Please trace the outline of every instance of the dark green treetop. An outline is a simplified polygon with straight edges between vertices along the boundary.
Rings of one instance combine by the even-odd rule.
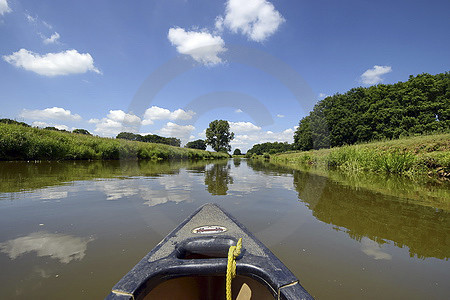
[[[207,145],[206,144],[204,140],[200,139],[197,140],[188,142],[185,146],[185,148],[190,148],[195,149],[206,150]]]
[[[209,126],[206,130],[206,143],[212,147],[216,152],[227,152],[231,150],[230,142],[234,139],[234,133],[230,131],[230,127],[228,121],[222,120],[215,120],[209,124]]]
[[[91,135],[91,134],[88,130],[84,129],[75,129],[71,132],[78,134],[80,134]]]

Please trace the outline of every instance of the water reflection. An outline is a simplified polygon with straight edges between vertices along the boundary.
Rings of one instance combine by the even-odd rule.
[[[230,165],[226,162],[222,163],[216,163],[210,166],[205,169],[205,184],[209,193],[213,195],[226,195],[228,190],[228,184],[233,184],[233,178],[230,174]]]
[[[314,216],[321,221],[341,227],[351,237],[363,243],[363,252],[379,258],[387,258],[377,252],[368,248],[371,244],[363,238],[367,238],[380,244],[385,243],[387,239],[399,247],[408,247],[411,256],[416,256],[420,258],[433,257],[444,259],[450,258],[450,241],[447,236],[450,229],[450,212],[400,200],[391,196],[379,194],[363,189],[356,189],[336,183],[325,177],[299,171],[294,171],[294,185],[299,194],[299,198],[312,210]],[[317,182],[315,186],[307,185],[311,181]]]
[[[24,254],[35,251],[38,257],[43,257],[48,256],[59,261],[60,262],[66,264],[73,260],[81,260],[84,258],[87,248],[88,243],[94,240],[93,238],[82,238],[69,235],[49,233],[44,231],[35,232],[28,235],[4,242],[0,244],[0,252],[7,254],[13,260]]]
[[[368,238],[365,237],[361,239],[361,250],[366,254],[371,257],[372,257],[376,260],[391,260],[392,256],[389,254],[385,252],[383,252],[381,247],[377,242],[373,241]]]
[[[240,166],[241,162],[241,158],[234,158],[233,161],[234,166],[237,168]]]
[[[177,174],[181,168],[197,169],[202,172],[207,164],[211,164],[211,161],[199,161],[195,162],[177,161],[160,162],[148,161],[79,161],[71,162],[66,161],[62,162],[0,162],[0,189],[1,197],[6,198],[14,197],[16,192],[29,191],[58,185],[62,185],[70,182],[84,180],[91,180],[101,178],[115,178],[139,176],[156,177],[167,175]],[[42,195],[50,199],[63,198],[68,195],[58,195],[53,193],[52,195]],[[125,192],[125,195],[111,195],[111,200],[128,195]],[[47,189],[47,193],[52,191]]]

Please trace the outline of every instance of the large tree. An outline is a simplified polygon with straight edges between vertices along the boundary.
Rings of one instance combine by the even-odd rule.
[[[212,147],[216,152],[227,152],[231,150],[230,142],[234,139],[234,133],[230,131],[230,127],[228,121],[222,120],[215,120],[209,124],[209,128],[206,129],[206,143]]]

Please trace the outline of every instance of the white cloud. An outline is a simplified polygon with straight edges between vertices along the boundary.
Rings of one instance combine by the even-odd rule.
[[[235,113],[241,113],[244,112],[240,109],[237,109],[236,108]]]
[[[3,14],[8,13],[12,11],[9,6],[7,0],[0,0],[0,15],[5,15]]]
[[[392,72],[392,67],[390,66],[380,66],[376,65],[371,69],[366,70],[361,76],[361,79],[363,83],[367,85],[371,85],[379,83],[383,81],[383,78],[380,77],[383,75]]]
[[[28,21],[28,22],[32,23],[36,22],[37,18],[38,17],[34,17],[26,13],[25,14],[26,18]]]
[[[182,28],[170,28],[168,34],[168,38],[172,45],[176,46],[177,51],[182,54],[189,55],[196,61],[206,65],[213,65],[222,62],[221,58],[218,55],[226,50],[224,40],[219,36],[215,36],[206,31],[196,32],[198,31],[186,31]]]
[[[133,114],[126,113],[121,110],[110,110],[108,115],[104,118],[100,119],[91,119],[87,122],[92,123],[97,125],[94,131],[104,136],[112,136],[116,135],[121,132],[137,132],[138,128],[141,123],[141,119],[137,116]]]
[[[250,122],[229,122],[230,126],[230,131],[234,132],[236,134],[243,132],[246,132],[257,131],[261,130],[261,127],[257,126]]]
[[[33,123],[32,121],[32,125],[33,127],[37,127],[44,128],[49,126],[51,125],[45,122],[39,121],[34,121]]]
[[[42,21],[42,24],[49,29],[53,29],[53,26],[46,22],[47,21]]]
[[[77,121],[82,119],[80,115],[76,114],[72,114],[70,110],[67,110],[63,108],[55,107],[48,108],[41,110],[29,110],[25,109],[21,112],[19,116],[24,118],[36,120],[48,119],[52,119],[68,121]]]
[[[192,125],[179,125],[172,122],[168,122],[165,126],[160,129],[159,132],[162,136],[179,138],[183,141],[185,141],[189,139],[191,132],[196,128]]]
[[[133,114],[125,113],[124,111],[120,110],[110,110],[108,116],[107,114],[107,118],[117,122],[129,124],[139,125],[141,121],[141,119],[137,116]]]
[[[68,132],[69,128],[69,127],[65,125],[59,124],[54,125],[55,128],[62,130],[67,130]]]
[[[60,37],[59,33],[56,32],[53,34],[48,38],[46,38],[43,40],[44,44],[47,44],[58,43],[58,41]]]
[[[54,127],[60,130],[65,130],[69,131],[69,127],[65,125],[61,124],[53,124],[40,121],[34,121],[33,123],[32,121],[32,126],[35,127],[45,128],[46,127]]]
[[[225,17],[219,16],[216,19],[215,26],[219,31],[226,27],[235,33],[240,32],[245,35],[251,40],[259,42],[263,41],[276,32],[280,26],[285,20],[279,12],[275,8],[272,3],[265,0],[248,0],[244,1],[238,0],[228,0],[226,4]]]
[[[280,132],[266,131],[258,131],[248,132],[244,134],[236,134],[235,139],[231,141],[230,145],[231,144],[233,148],[238,148],[245,152],[249,149],[255,144],[258,144],[268,142],[284,142],[293,143],[294,128],[289,128],[285,130]]]
[[[73,49],[57,53],[49,53],[42,55],[23,49],[20,50],[10,55],[3,56],[3,59],[14,66],[46,76],[53,76],[84,73],[90,71],[101,73],[94,65],[94,61],[92,57],[89,53],[78,53],[78,51]]]
[[[183,109],[178,109],[172,112],[170,110],[156,106],[152,106],[145,111],[143,125],[147,125],[152,124],[154,120],[190,120],[195,114],[196,113],[190,110],[188,111],[181,110]]]
[[[84,258],[88,243],[94,240],[91,238],[82,238],[69,235],[49,233],[47,232],[36,232],[28,235],[4,242],[5,243],[0,243],[0,251],[7,254],[12,260],[24,254],[35,251],[38,257],[44,257],[48,256],[61,262],[66,264],[73,260],[80,260]]]
[[[319,93],[319,98],[324,98],[329,97],[329,95],[325,93]]]
[[[277,117],[279,118],[283,118],[286,116],[282,114],[277,114]]]

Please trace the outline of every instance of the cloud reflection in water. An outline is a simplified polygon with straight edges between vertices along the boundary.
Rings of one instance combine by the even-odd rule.
[[[8,255],[12,260],[24,254],[30,252],[36,252],[37,256],[42,257],[49,256],[54,259],[58,260],[62,263],[68,263],[73,260],[80,260],[84,258],[88,243],[94,240],[93,238],[82,238],[69,235],[48,233],[44,231],[35,232],[23,237],[21,237],[0,243],[0,251]]]
[[[383,252],[379,244],[372,240],[366,237],[363,237],[361,241],[361,250],[367,255],[372,257],[376,260],[390,260],[393,258],[390,254]]]

